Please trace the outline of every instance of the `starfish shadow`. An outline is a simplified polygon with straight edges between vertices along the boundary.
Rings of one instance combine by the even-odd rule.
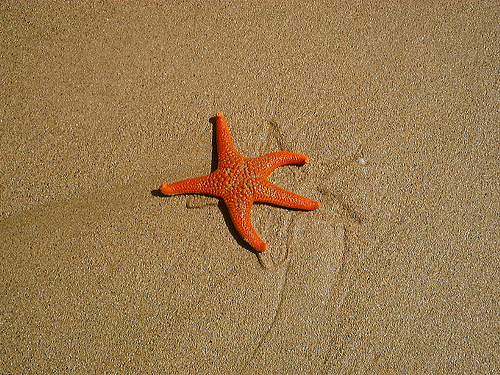
[[[211,168],[211,173],[215,171],[217,169],[218,163],[217,147],[216,136],[216,132],[215,117],[210,117],[209,121],[212,125],[212,147]]]
[[[221,212],[226,225],[231,235],[237,243],[239,245],[255,254],[259,254],[260,253],[247,243],[241,236],[236,229],[232,221],[228,210],[224,202],[219,198],[218,207]]]
[[[151,194],[152,196],[161,197],[165,197],[165,195],[158,189],[153,189],[155,190],[151,190]]]

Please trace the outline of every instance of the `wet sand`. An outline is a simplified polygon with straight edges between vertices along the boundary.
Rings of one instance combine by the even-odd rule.
[[[498,2],[468,2],[335,4],[291,1],[287,3],[121,3],[3,2],[1,9],[2,73],[0,216],[2,308],[1,373],[123,373],[234,374],[453,373],[487,374],[499,372],[498,345],[499,317],[498,184],[499,97]],[[253,252],[235,232],[224,209],[215,198],[184,196],[162,197],[155,193],[160,184],[210,173],[213,166],[211,117],[218,111],[226,115],[234,142],[241,153],[250,157],[281,150],[307,154],[310,164],[278,168],[269,179],[278,186],[322,202],[322,208],[313,212],[294,211],[266,205],[254,205],[251,221],[271,249],[260,255]]]

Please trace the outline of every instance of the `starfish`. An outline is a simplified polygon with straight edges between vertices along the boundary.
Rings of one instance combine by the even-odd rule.
[[[160,187],[160,191],[165,195],[188,194],[192,193],[209,195],[221,198],[227,207],[232,221],[236,229],[246,242],[259,252],[265,252],[269,247],[257,234],[251,223],[251,207],[254,202],[261,202],[289,208],[305,210],[314,210],[319,207],[320,203],[287,191],[269,182],[267,178],[277,167],[292,164],[297,164],[301,165],[309,162],[309,158],[302,154],[290,152],[276,152],[254,158],[244,158],[236,149],[232,142],[227,122],[221,113],[217,113],[215,117],[216,145],[218,160],[218,168],[209,175],[185,180],[170,184],[163,183]]]

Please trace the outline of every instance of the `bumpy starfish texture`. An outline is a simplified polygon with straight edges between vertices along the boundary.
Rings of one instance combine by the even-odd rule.
[[[269,182],[267,178],[277,167],[292,164],[304,164],[309,162],[309,158],[303,154],[288,152],[276,152],[255,158],[244,158],[236,149],[232,143],[228,126],[224,116],[218,112],[215,118],[216,141],[218,160],[218,169],[208,175],[185,180],[170,184],[163,183],[160,187],[160,191],[165,195],[185,194],[194,193],[211,195],[222,198],[228,209],[232,221],[239,234],[254,248],[260,252],[266,251],[268,247],[257,234],[251,223],[251,207],[254,202],[262,202],[290,208],[306,210],[314,210],[319,207],[320,203],[287,191]]]

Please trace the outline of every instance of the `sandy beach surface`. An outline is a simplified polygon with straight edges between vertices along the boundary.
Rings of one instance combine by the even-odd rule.
[[[5,1],[0,4],[1,65],[0,254],[1,325],[0,372],[6,374],[499,374],[500,301],[499,266],[500,3],[496,1],[404,2],[251,1],[219,2],[119,2]],[[216,198],[180,195],[166,198],[157,194],[158,185],[209,173],[213,167],[213,126],[209,121],[218,111],[226,115],[235,145],[244,156],[253,157],[280,150],[304,153],[311,159],[308,165],[279,167],[269,178],[274,184],[321,202],[321,208],[309,213],[260,204],[253,207],[252,222],[270,249],[258,255],[236,234],[225,209]]]

